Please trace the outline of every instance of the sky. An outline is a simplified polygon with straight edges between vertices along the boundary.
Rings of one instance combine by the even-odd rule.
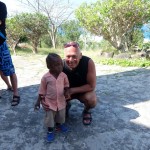
[[[6,4],[8,13],[8,16],[14,14],[15,13],[16,14],[18,12],[26,10],[25,9],[25,7],[19,2],[17,1],[19,0],[0,0]],[[65,0],[66,2],[70,1],[74,4],[73,5],[75,8],[79,6],[81,3],[86,2],[91,3],[97,0]]]
[[[146,40],[150,40],[150,26],[145,24],[146,25],[143,25],[142,29],[144,33],[144,37]]]

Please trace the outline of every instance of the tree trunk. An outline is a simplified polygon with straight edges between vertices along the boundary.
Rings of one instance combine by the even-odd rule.
[[[122,39],[121,39],[117,37],[112,40],[113,39],[107,39],[108,42],[116,49],[120,52],[125,52],[125,48],[124,50],[125,47],[123,42],[122,44]],[[116,40],[117,39],[119,40]]]
[[[32,42],[33,47],[32,45],[33,48],[32,51],[35,55],[36,54],[38,53],[38,47],[37,49],[38,45],[38,42],[39,44],[38,40],[36,40]]]
[[[48,32],[50,36],[53,48],[56,49],[56,37],[57,29],[53,24],[51,30],[52,28],[52,30]]]
[[[16,46],[14,43],[12,46],[13,54],[16,55],[16,48],[15,50]]]
[[[18,43],[19,39],[14,41],[13,40],[11,47],[12,50],[14,55],[16,55],[16,47]]]

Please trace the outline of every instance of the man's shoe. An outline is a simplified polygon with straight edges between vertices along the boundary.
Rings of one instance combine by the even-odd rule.
[[[91,112],[87,111],[88,110],[83,110],[82,114],[83,116],[83,120],[82,120],[84,125],[90,125],[92,121],[92,117]]]
[[[47,142],[52,142],[54,139],[54,132],[48,132],[47,135]]]

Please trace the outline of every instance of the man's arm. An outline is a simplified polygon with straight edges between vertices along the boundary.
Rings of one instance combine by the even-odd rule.
[[[80,93],[89,92],[94,90],[96,86],[96,72],[95,65],[92,59],[90,59],[88,63],[88,67],[87,80],[87,84],[84,85],[79,87],[70,88],[70,94],[72,95],[73,94]]]

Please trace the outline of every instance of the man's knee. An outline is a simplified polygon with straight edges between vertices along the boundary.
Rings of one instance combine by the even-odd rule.
[[[92,108],[94,108],[95,107],[97,103],[97,99],[95,91],[91,92],[89,92],[84,94],[82,97],[81,103],[82,102],[89,107]],[[82,100],[83,100],[84,101],[82,101]]]
[[[97,102],[96,98],[91,98],[93,99],[88,99],[87,102],[90,108],[94,108],[96,106]]]

